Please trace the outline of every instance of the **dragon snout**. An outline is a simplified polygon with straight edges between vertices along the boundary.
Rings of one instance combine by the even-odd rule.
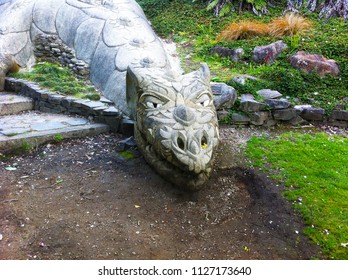
[[[188,107],[184,105],[178,105],[180,106],[176,107],[173,113],[173,115],[176,121],[185,126],[189,126],[193,124],[194,123],[196,119],[194,111]]]
[[[178,132],[174,137],[174,143],[178,151],[182,153],[186,153],[190,155],[191,157],[195,158],[203,151],[208,148],[209,138],[209,136],[205,133],[197,133],[200,135],[195,135],[190,137],[189,138],[187,134],[180,132]]]
[[[172,150],[175,156],[180,163],[182,168],[199,173],[206,168],[211,159],[213,146],[213,142],[210,138],[207,132],[203,130],[195,131],[186,130],[184,131],[174,131],[172,137]]]

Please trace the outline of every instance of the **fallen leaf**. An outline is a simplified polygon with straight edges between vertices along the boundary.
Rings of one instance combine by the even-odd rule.
[[[140,208],[142,206],[136,205],[133,206],[136,208]]]

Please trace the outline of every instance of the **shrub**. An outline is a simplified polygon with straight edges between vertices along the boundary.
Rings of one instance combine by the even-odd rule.
[[[270,30],[270,34],[275,37],[289,36],[293,36],[297,34],[303,33],[303,32],[308,30],[312,27],[312,23],[307,19],[297,14],[293,13],[289,13],[281,17],[279,17],[271,21],[269,25]]]
[[[220,41],[228,41],[242,39],[246,39],[254,37],[263,36],[268,34],[269,30],[267,25],[265,24],[253,21],[239,21],[241,22],[236,22],[229,25],[222,31],[218,37],[219,42]]]

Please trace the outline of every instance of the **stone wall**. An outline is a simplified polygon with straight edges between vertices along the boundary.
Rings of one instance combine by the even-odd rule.
[[[49,91],[50,90],[42,89],[35,83],[24,80],[7,77],[5,84],[5,90],[18,93],[24,96],[32,98],[34,102],[34,110],[51,113],[70,114],[75,114],[87,117],[91,120],[100,123],[108,124],[113,132],[119,132],[127,136],[133,135],[133,121],[121,114],[121,113],[114,105],[111,101],[101,97],[100,101],[95,101],[83,100]]]
[[[227,121],[232,124],[237,125],[251,125],[271,127],[281,123],[293,125],[320,124],[320,123],[342,127],[348,127],[348,110],[343,110],[344,106],[338,106],[328,114],[325,109],[312,106],[313,105],[294,105],[288,100],[282,96],[279,92],[267,89],[258,91],[259,98],[256,100],[254,96],[250,94],[244,94],[238,97],[234,88],[223,84],[223,86],[212,86],[213,92],[216,98],[224,100],[233,100],[226,106],[216,106],[218,109],[218,117],[220,121]]]
[[[81,78],[88,79],[90,74],[90,70],[89,65],[82,60],[76,59],[75,51],[64,44],[57,36],[53,35],[41,34],[35,37],[34,44],[34,53],[37,58],[42,60],[61,64],[68,67]]]

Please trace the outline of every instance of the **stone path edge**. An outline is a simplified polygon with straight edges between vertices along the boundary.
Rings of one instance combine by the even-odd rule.
[[[133,135],[134,122],[120,112],[111,101],[103,97],[100,101],[95,101],[83,100],[50,91],[46,89],[42,89],[38,84],[30,81],[10,77],[6,77],[5,82],[5,90],[19,94],[33,99],[34,109],[35,110],[47,113],[70,114],[75,114],[86,117],[97,123],[107,124],[110,128],[111,132],[121,133],[127,136]]]
[[[64,138],[78,138],[87,136],[91,136],[109,132],[109,125],[91,124],[87,126],[76,126],[59,129],[48,131],[44,131],[32,132],[24,137],[21,135],[11,137],[11,141],[0,141],[0,151],[9,151],[14,150],[23,145],[30,145],[30,147],[37,147],[40,145],[50,141],[54,141],[56,135],[60,135]]]

